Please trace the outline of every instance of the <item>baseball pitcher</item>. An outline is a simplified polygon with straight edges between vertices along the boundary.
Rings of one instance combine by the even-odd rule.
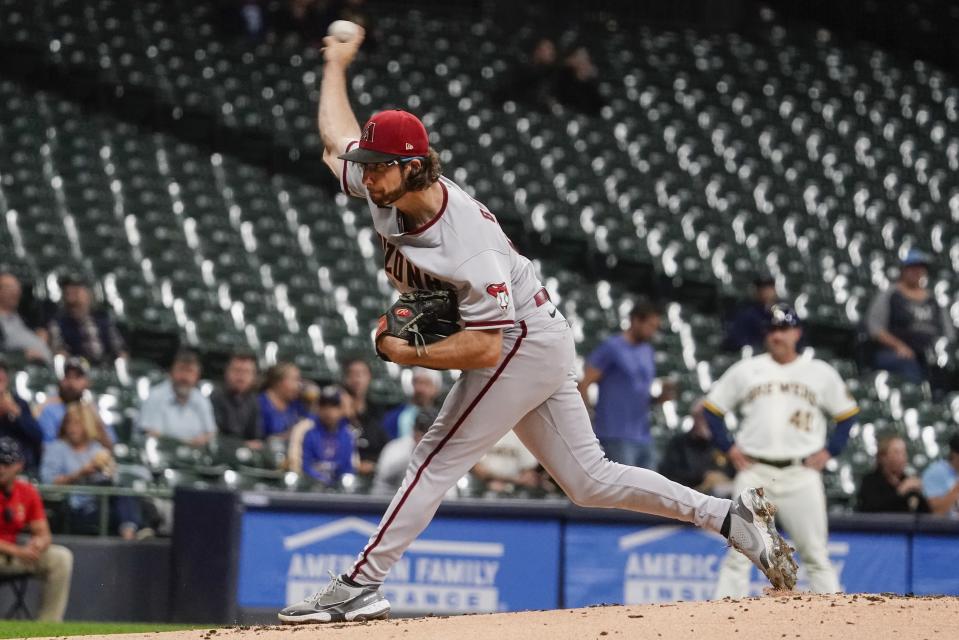
[[[532,266],[509,242],[493,213],[441,173],[439,161],[421,121],[405,111],[379,111],[360,129],[347,98],[346,69],[358,51],[364,33],[344,42],[326,38],[318,120],[328,166],[340,180],[344,193],[366,200],[381,245],[386,275],[404,296],[382,319],[375,339],[378,355],[400,365],[463,370],[433,423],[414,450],[406,475],[374,534],[345,575],[335,576],[324,590],[279,612],[279,619],[288,623],[363,620],[387,616],[391,606],[378,589],[394,564],[429,523],[447,490],[481,458],[511,428],[575,503],[597,507],[617,507],[674,518],[722,533],[779,586],[792,586],[791,555],[771,525],[770,505],[758,490],[745,490],[735,502],[703,495],[647,470],[613,463],[604,458],[577,387],[574,371],[575,347],[570,327],[549,299]],[[443,311],[455,299],[456,331],[441,330]]]
[[[802,358],[795,348],[801,334],[800,321],[795,311],[786,304],[775,304],[765,339],[766,353],[737,362],[712,386],[704,404],[707,418],[717,446],[725,451],[738,472],[735,479],[736,492],[752,486],[763,486],[767,497],[776,503],[779,521],[791,538],[804,564],[813,590],[822,593],[839,592],[838,579],[827,555],[827,511],[821,471],[828,460],[843,449],[858,412],[858,406],[835,369],[821,360]],[[748,595],[749,564],[730,552],[722,565],[715,597]],[[735,444],[727,430],[723,415],[738,409],[740,422]],[[827,415],[837,423],[827,445]]]

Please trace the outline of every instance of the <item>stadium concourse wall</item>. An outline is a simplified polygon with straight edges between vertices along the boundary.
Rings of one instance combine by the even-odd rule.
[[[718,535],[664,519],[615,510],[580,509],[563,500],[490,500],[463,499],[445,502],[431,524],[394,568],[384,588],[396,615],[469,613],[584,606],[605,603],[631,603],[710,599],[726,545]],[[275,621],[276,609],[319,590],[328,580],[328,572],[343,572],[363,548],[388,504],[387,498],[352,495],[289,494],[281,492],[235,492],[182,489],[175,494],[175,524],[169,566],[170,621],[183,622],[253,623]],[[831,516],[829,552],[845,591],[959,595],[959,522],[925,516],[856,514]],[[752,589],[758,595],[766,583],[754,570]],[[798,588],[806,586],[801,572]]]

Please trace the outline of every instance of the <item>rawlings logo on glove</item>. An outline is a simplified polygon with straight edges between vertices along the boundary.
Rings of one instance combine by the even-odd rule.
[[[401,294],[399,298],[379,320],[374,340],[377,356],[388,362],[388,357],[380,351],[378,346],[380,338],[386,334],[399,338],[416,347],[418,356],[428,352],[427,345],[437,342],[460,330],[457,298],[455,292],[443,290],[437,291],[417,291]]]

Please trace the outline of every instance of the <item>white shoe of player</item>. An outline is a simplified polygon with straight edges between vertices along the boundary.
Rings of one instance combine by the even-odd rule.
[[[792,555],[793,550],[778,533],[774,522],[775,506],[764,497],[762,488],[744,489],[733,502],[730,512],[730,524],[728,540],[731,546],[745,555],[770,581],[775,589],[790,590],[795,586],[798,567]]]

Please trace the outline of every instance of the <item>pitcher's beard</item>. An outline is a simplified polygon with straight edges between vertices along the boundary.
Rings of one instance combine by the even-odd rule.
[[[370,199],[379,207],[390,207],[406,193],[406,189],[402,186],[401,186],[391,191],[385,192],[380,195],[375,195],[370,192]]]

